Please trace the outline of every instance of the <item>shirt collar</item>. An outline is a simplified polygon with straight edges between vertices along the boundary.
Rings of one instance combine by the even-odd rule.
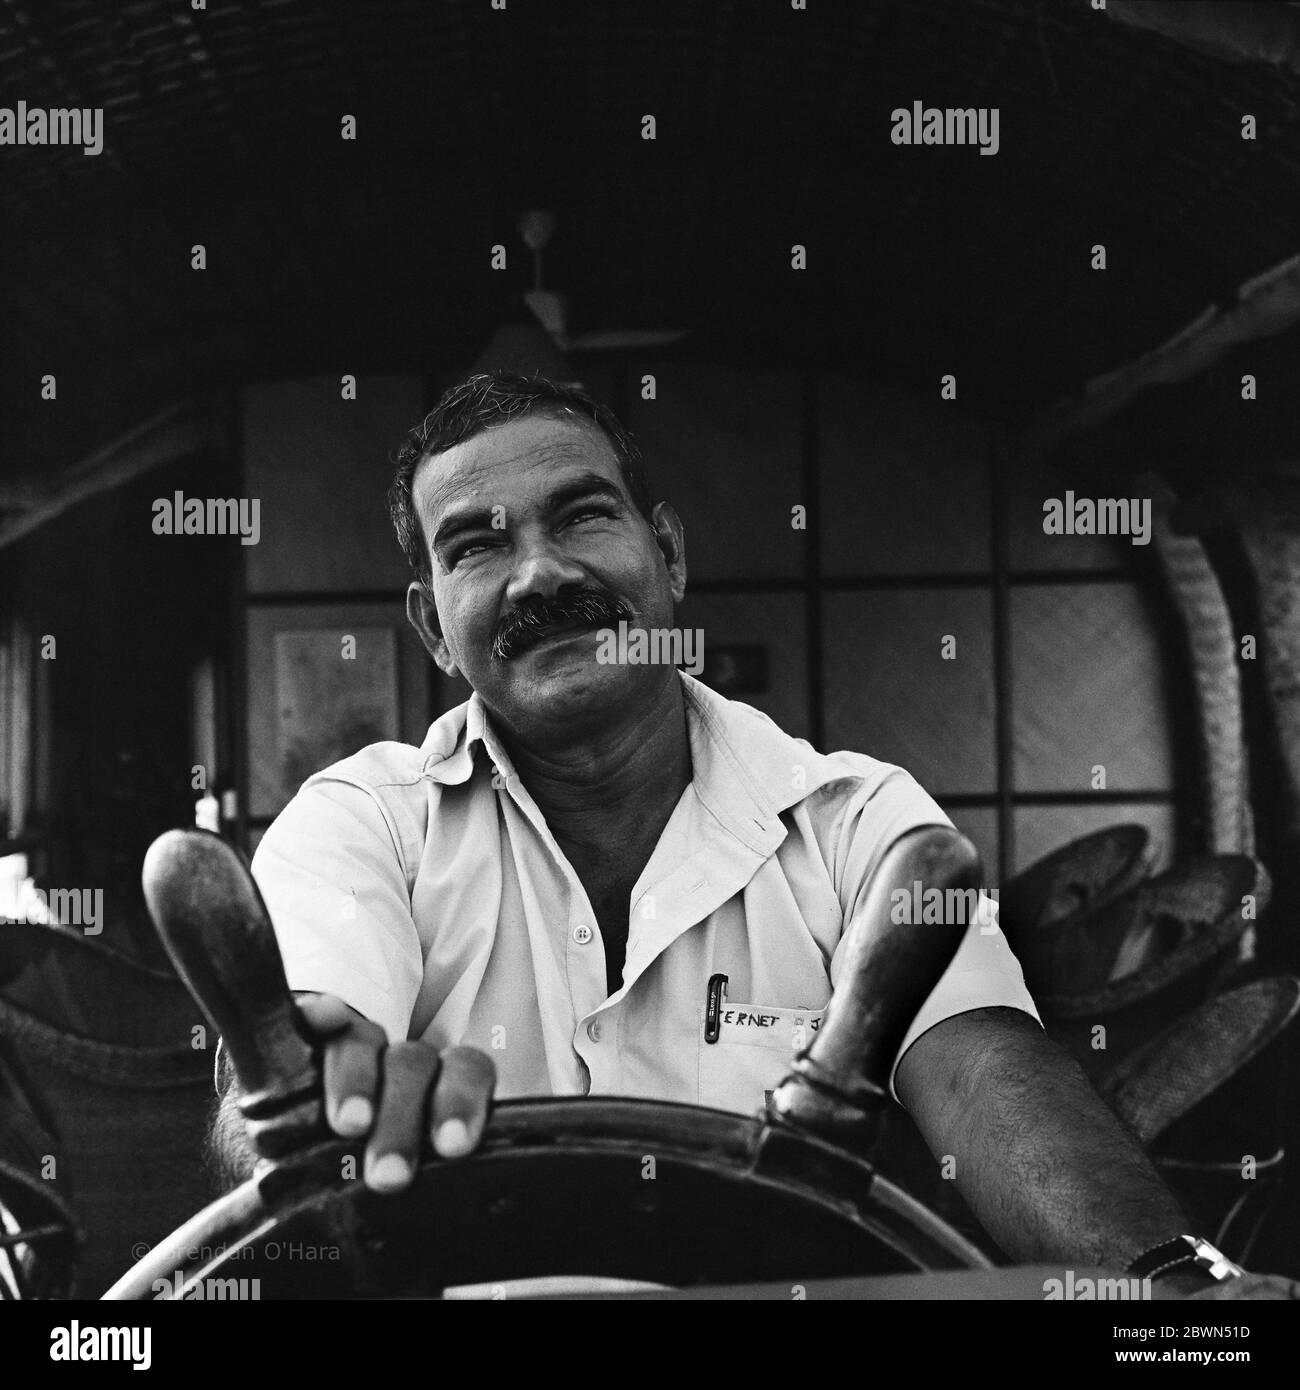
[[[718,822],[749,848],[768,853],[784,834],[779,815],[846,771],[802,741],[789,736],[762,712],[722,696],[684,672],[678,673],[683,685],[693,768],[693,788],[698,799]],[[434,722],[422,744],[425,775],[442,785],[459,785],[470,779],[479,748],[484,750],[494,766],[508,780],[516,772],[491,723],[487,710],[477,692]]]
[[[698,799],[724,827],[749,847],[769,853],[784,835],[780,814],[806,798],[816,789],[844,774],[808,744],[787,734],[768,717],[752,707],[727,699],[685,673],[679,673],[683,682],[693,765],[693,786]]]
[[[491,725],[486,708],[476,691],[469,700],[448,711],[432,724],[419,750],[426,755],[422,771],[434,781],[444,785],[460,785],[470,778],[478,748],[483,747],[496,768],[506,776],[514,775],[513,765]]]

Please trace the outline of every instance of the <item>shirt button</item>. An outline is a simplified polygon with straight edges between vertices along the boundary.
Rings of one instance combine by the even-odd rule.
[[[587,1029],[587,1033],[589,1038],[594,1042],[598,1042],[601,1034],[601,1028],[599,1020],[594,1019],[589,1022]]]
[[[573,939],[577,944],[582,945],[588,944],[593,938],[594,933],[588,924],[578,924],[573,928],[572,935]]]

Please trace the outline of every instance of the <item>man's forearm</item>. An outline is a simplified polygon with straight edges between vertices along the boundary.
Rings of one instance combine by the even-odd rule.
[[[1015,1010],[989,1009],[946,1020],[917,1041],[899,1066],[895,1088],[937,1157],[953,1156],[957,1186],[987,1231],[1007,1254],[1018,1261],[1072,1262],[1123,1269],[1138,1253],[1190,1228],[1186,1217],[1141,1149],[1094,1090],[1075,1061],[1044,1035],[1031,1018]]]
[[[219,1103],[213,1114],[207,1137],[207,1158],[221,1192],[229,1191],[252,1175],[256,1161],[256,1155],[248,1139],[245,1121],[238,1107],[239,1091],[231,1073],[224,1075]]]

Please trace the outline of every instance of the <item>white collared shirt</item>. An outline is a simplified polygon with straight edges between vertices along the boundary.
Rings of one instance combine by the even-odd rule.
[[[767,716],[682,674],[693,773],[631,895],[623,986],[608,997],[601,933],[586,892],[509,761],[477,695],[436,720],[420,748],[393,742],[375,744],[311,777],[265,834],[252,866],[275,926],[291,989],[334,993],[397,1039],[480,1047],[497,1064],[499,1096],[605,1094],[672,1100],[752,1114],[821,1021],[842,961],[841,941],[887,848],[910,828],[951,822],[904,770],[851,751],[823,755],[781,731]],[[1038,1017],[1013,954],[996,926],[971,924],[952,963],[914,1020],[897,1056],[934,1023],[971,1009],[1006,1005]],[[706,994],[714,974],[727,976],[716,1041],[705,1040]]]

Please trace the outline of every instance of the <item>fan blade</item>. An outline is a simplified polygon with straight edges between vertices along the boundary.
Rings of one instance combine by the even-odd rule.
[[[575,380],[575,373],[553,338],[535,322],[500,325],[473,364],[473,372],[509,371],[525,375],[539,374],[554,381],[567,382]]]
[[[659,347],[677,342],[686,337],[689,330],[609,330],[584,333],[567,345],[570,351],[604,351],[621,349]]]
[[[524,293],[523,298],[525,303],[541,325],[554,339],[563,339],[566,335],[568,302],[566,296],[558,292],[542,290],[533,290]]]

